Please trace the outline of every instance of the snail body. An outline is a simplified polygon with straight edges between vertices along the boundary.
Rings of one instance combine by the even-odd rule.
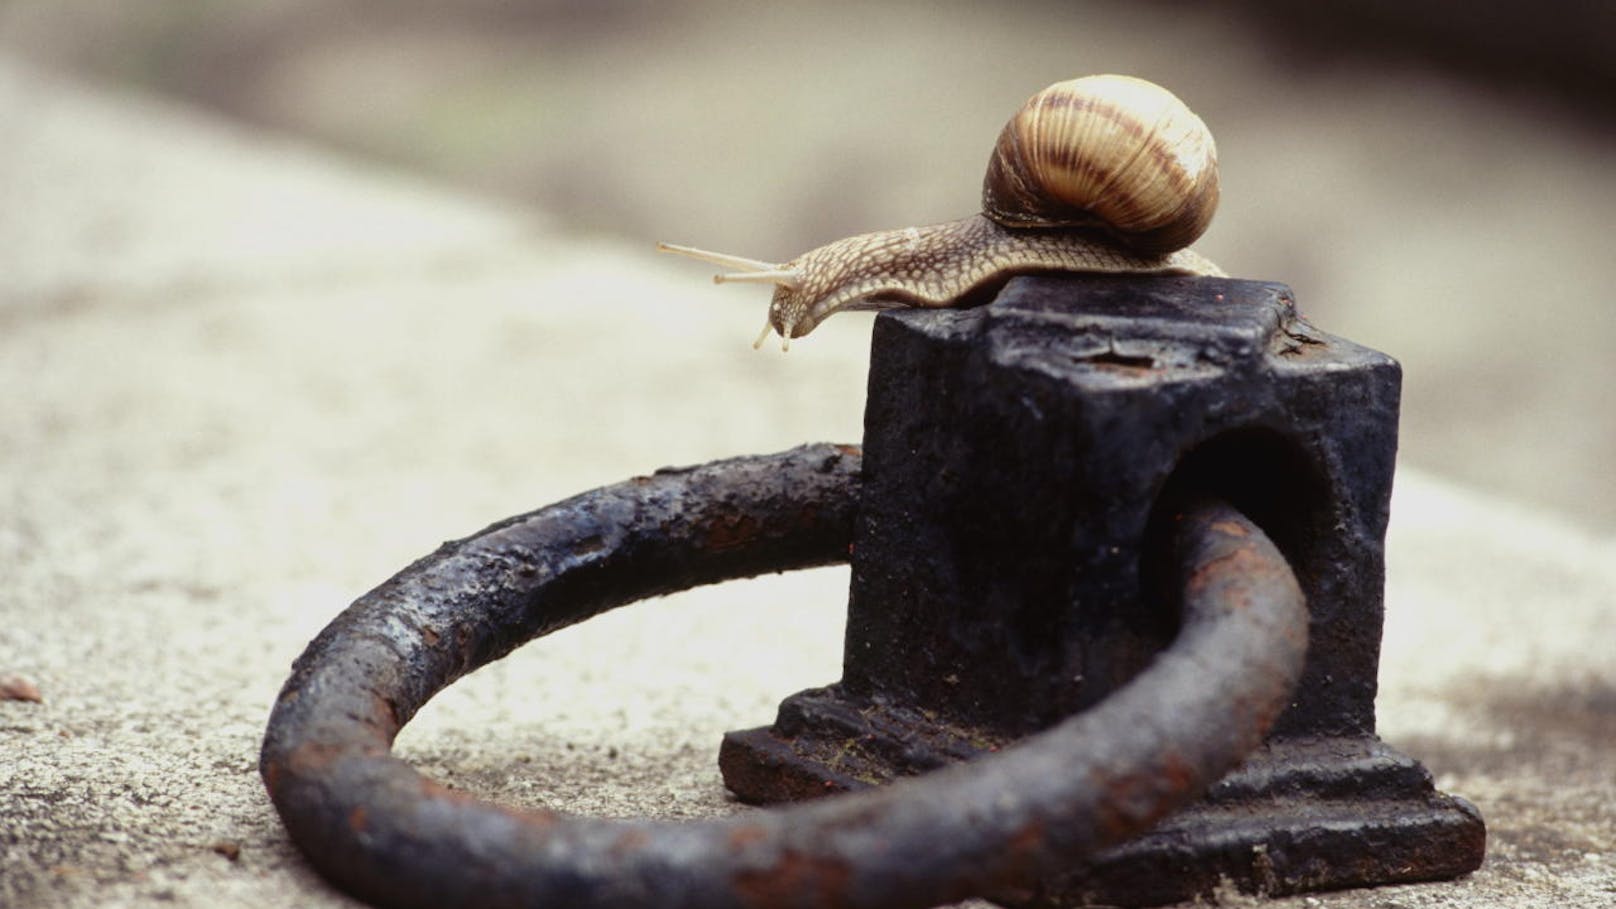
[[[1057,272],[1223,275],[1216,265],[1186,247],[1206,229],[1219,199],[1215,149],[1206,125],[1170,92],[1144,80],[1122,76],[1090,76],[1053,85],[1030,98],[1002,130],[984,179],[983,212],[957,221],[864,234],[835,241],[780,265],[665,243],[658,247],[737,270],[714,279],[776,284],[767,324],[754,346],[778,331],[785,347],[837,311],[907,306],[952,307],[980,299],[980,292],[1020,273]]]

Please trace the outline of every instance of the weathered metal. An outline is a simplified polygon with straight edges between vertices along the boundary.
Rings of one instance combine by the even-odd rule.
[[[509,520],[420,561],[356,603],[308,648],[275,708],[260,765],[274,802],[309,860],[349,891],[387,905],[923,906],[975,893],[1026,906],[1155,905],[1205,893],[1227,882],[1269,894],[1455,876],[1481,864],[1485,827],[1469,803],[1435,792],[1426,769],[1374,738],[1374,699],[1382,613],[1383,543],[1395,451],[1400,368],[1389,358],[1311,328],[1280,285],[1210,279],[1015,279],[990,307],[885,313],[876,323],[864,452],[822,445],[637,479]],[[485,805],[422,778],[387,753],[395,733],[437,689],[527,640],[640,597],[731,577],[842,560],[853,550],[853,580],[843,680],[787,698],[775,726],[727,735],[719,757],[727,784],[745,800],[771,802],[855,793],[786,810],[687,825],[578,819]]]
[[[1318,331],[1298,316],[1288,288],[1275,284],[1210,278],[1016,278],[990,306],[967,310],[887,312],[876,319],[843,679],[787,698],[773,727],[726,735],[720,758],[729,787],[745,800],[765,803],[870,787],[991,752],[1101,702],[1135,676],[1169,640],[1175,627],[1170,591],[1160,585],[1163,517],[1187,497],[1212,494],[1232,503],[1268,531],[1294,567],[1308,598],[1311,646],[1303,680],[1268,744],[1206,799],[1139,839],[1051,879],[1040,900],[1056,904],[1152,905],[1205,894],[1226,879],[1249,891],[1275,893],[1456,876],[1480,865],[1485,831],[1473,806],[1435,792],[1425,769],[1374,739],[1374,702],[1382,620],[1383,548],[1396,448],[1400,367],[1387,356]]]
[[[454,679],[535,637],[636,599],[701,583],[845,559],[853,531],[860,461],[857,449],[820,445],[638,478],[505,521],[422,559],[356,602],[325,629],[300,657],[273,710],[261,757],[262,778],[295,843],[322,874],[354,895],[385,906],[750,907],[920,907],[981,893],[1004,899],[1034,897],[1047,875],[1069,869],[1079,857],[1147,829],[1220,777],[1257,743],[1286,704],[1303,664],[1307,638],[1304,600],[1286,561],[1255,525],[1226,506],[1183,502],[1161,517],[1167,589],[1182,591],[1181,628],[1138,676],[1087,710],[978,762],[837,799],[695,823],[584,819],[486,804],[427,780],[388,752],[398,731],[431,696]]]

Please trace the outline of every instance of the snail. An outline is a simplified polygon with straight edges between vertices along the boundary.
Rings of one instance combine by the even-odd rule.
[[[1205,231],[1219,201],[1215,146],[1203,121],[1168,90],[1134,76],[1100,75],[1059,82],[1032,96],[1003,127],[983,181],[983,212],[956,221],[865,234],[838,240],[779,264],[665,243],[657,247],[735,270],[713,280],[776,284],[765,327],[753,346],[758,348],[772,331],[780,333],[783,350],[835,312],[900,307],[948,307],[970,305],[1013,275],[1040,272],[1080,272],[1224,275],[1218,267],[1187,247]]]

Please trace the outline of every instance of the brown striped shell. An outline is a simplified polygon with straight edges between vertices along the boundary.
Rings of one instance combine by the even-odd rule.
[[[1204,232],[1215,210],[1219,195],[1215,145],[1203,121],[1169,91],[1145,80],[1119,75],[1096,75],[1057,83],[1032,96],[1003,128],[990,161],[982,192],[984,215],[1007,227],[1099,227],[1138,253],[1159,254],[1185,248]]]

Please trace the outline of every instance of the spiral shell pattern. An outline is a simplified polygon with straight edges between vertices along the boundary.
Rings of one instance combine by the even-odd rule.
[[[982,211],[990,219],[1009,227],[1096,227],[1141,254],[1163,254],[1186,247],[1204,232],[1216,208],[1219,195],[1216,153],[1212,136],[1202,120],[1169,91],[1148,81],[1126,76],[1100,75],[1059,82],[1032,96],[1005,126],[996,144],[984,182]]]

